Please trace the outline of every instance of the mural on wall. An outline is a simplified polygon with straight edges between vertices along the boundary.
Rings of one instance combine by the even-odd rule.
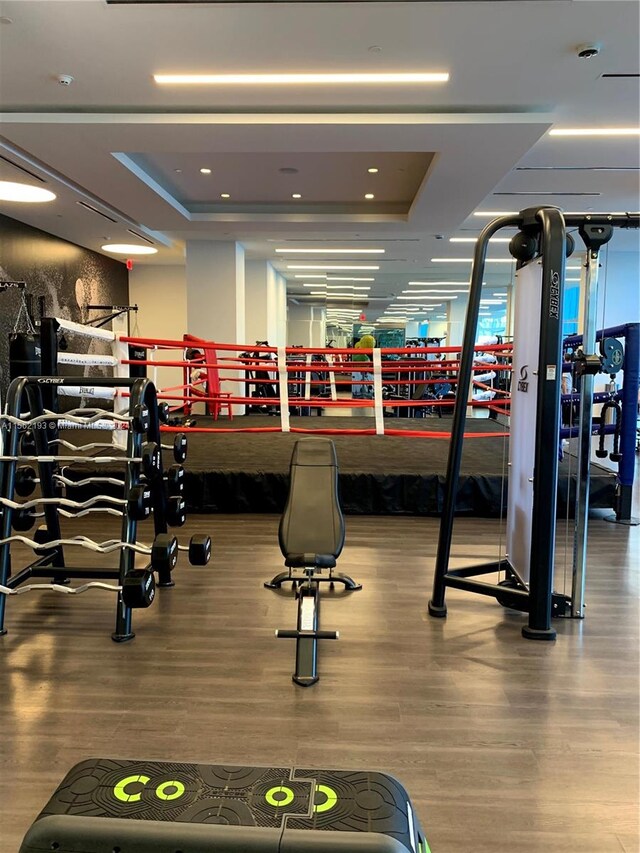
[[[59,317],[83,323],[108,312],[87,311],[89,304],[120,305],[129,304],[128,272],[125,264],[63,240],[0,214],[0,280],[26,281],[26,292],[33,297],[34,314],[38,312],[38,298],[44,297],[44,315]],[[19,317],[22,299],[19,290],[11,289],[0,293],[0,385],[5,392],[9,378],[9,341],[18,321],[18,331],[27,331],[24,316]],[[69,341],[69,349],[78,352],[110,353],[110,343],[74,335]],[[110,369],[92,367],[84,369],[84,375],[110,375]]]

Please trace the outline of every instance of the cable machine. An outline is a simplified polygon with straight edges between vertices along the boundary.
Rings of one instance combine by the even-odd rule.
[[[577,227],[588,251],[586,298],[590,307],[586,315],[583,355],[583,380],[601,370],[601,360],[595,353],[595,305],[590,306],[595,293],[599,249],[610,239],[613,228],[640,228],[640,214],[565,215],[555,207],[528,208],[517,215],[501,217],[486,225],[476,243],[454,414],[432,596],[428,607],[431,617],[446,617],[445,591],[448,586],[496,598],[501,605],[528,613],[528,624],[521,629],[525,639],[554,640],[557,632],[551,627],[551,616],[582,616],[587,525],[589,462],[592,423],[593,381],[584,383],[580,451],[576,511],[574,570],[572,598],[553,591],[560,428],[560,406],[563,359],[562,315],[566,257],[572,253],[575,244],[565,227]],[[449,569],[452,536],[464,436],[467,406],[486,257],[490,238],[503,228],[519,228],[509,247],[517,263],[521,322],[516,315],[512,389],[509,502],[507,512],[508,551],[504,558],[459,569]],[[506,577],[501,583],[491,583],[477,578],[504,571]]]

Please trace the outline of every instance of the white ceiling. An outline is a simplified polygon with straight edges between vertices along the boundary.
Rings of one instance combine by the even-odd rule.
[[[244,243],[249,257],[268,259],[289,276],[287,257],[274,254],[276,246],[377,246],[387,250],[379,259],[371,294],[387,302],[372,302],[369,319],[412,280],[465,280],[470,265],[431,263],[431,257],[469,257],[473,245],[448,243],[450,235],[475,233],[487,220],[472,216],[475,210],[515,210],[544,201],[571,210],[638,210],[640,163],[637,137],[575,140],[546,136],[550,126],[639,126],[638,77],[602,78],[603,74],[638,74],[640,13],[638,2],[549,0],[510,2],[286,4],[107,5],[103,0],[0,3],[0,14],[13,23],[0,23],[0,100],[3,109],[0,154],[16,165],[0,160],[0,179],[35,181],[15,167],[24,167],[59,195],[51,205],[25,206],[0,202],[0,212],[98,251],[105,240],[135,242],[128,228],[152,240],[161,251],[146,263],[183,263],[186,239],[234,239]],[[450,83],[419,87],[294,87],[160,88],[152,79],[153,73],[202,73],[386,71],[449,71]],[[390,164],[435,153],[422,184],[392,187]],[[600,41],[603,50],[594,60],[577,59],[577,45]],[[487,280],[499,286],[510,279],[509,264],[492,267]],[[637,250],[637,235],[619,234],[612,250]],[[286,199],[297,181],[305,193],[297,205]],[[65,88],[56,81],[59,74],[72,74],[75,83]],[[78,204],[81,200],[117,221],[112,222]],[[378,191],[376,200],[363,204],[362,191]],[[365,174],[364,163],[381,168],[377,176]],[[507,258],[506,246],[499,245],[490,253]],[[290,292],[303,292],[299,281],[290,280]],[[278,172],[289,165],[299,169],[295,176]],[[200,175],[200,166],[212,167],[213,175]]]

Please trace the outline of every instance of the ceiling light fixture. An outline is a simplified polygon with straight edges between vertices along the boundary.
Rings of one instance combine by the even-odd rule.
[[[590,128],[554,128],[549,131],[549,136],[568,137],[574,137],[578,136],[585,137],[631,136],[640,136],[640,127],[601,128],[592,127]]]
[[[394,85],[445,83],[449,81],[449,74],[441,72],[410,72],[408,73],[283,73],[233,74],[153,74],[155,82],[160,85],[321,85],[349,84],[354,85],[381,84]]]
[[[375,167],[371,167],[367,169],[367,172],[370,174],[377,174],[379,171],[379,169]]]
[[[281,254],[369,254],[384,254],[386,250],[379,248],[354,248],[350,249],[346,248],[276,248],[275,252]]]
[[[54,193],[42,188],[16,182],[4,181],[0,181],[0,200],[4,201],[26,203],[40,203],[52,201],[57,197]]]
[[[223,199],[228,199],[230,198],[230,194],[228,193],[221,193],[220,196]]]
[[[428,296],[417,296],[414,294],[410,296],[399,295],[397,298],[400,300],[413,300],[417,302],[430,301],[442,301],[442,296],[436,296],[432,297]],[[451,296],[450,299],[453,300],[459,298],[456,296]]]
[[[371,200],[375,198],[375,197],[373,193],[366,193],[364,197],[366,198],[364,199]]]
[[[434,293],[443,294],[455,294],[459,293],[468,294],[470,289],[452,289],[448,290],[442,289],[416,290],[410,289],[412,290],[403,290],[402,293],[405,294],[411,294],[415,295],[420,294],[430,294]]]
[[[469,287],[469,281],[410,281],[409,285],[415,284],[422,285],[427,285],[438,284],[436,285],[445,284],[450,284],[459,287]],[[481,283],[486,284],[484,281]]]
[[[205,167],[200,169],[200,173],[205,175],[209,175],[213,172],[212,171],[210,168],[208,168]]]
[[[334,281],[357,282],[374,282],[376,278],[372,277],[346,277],[326,276],[326,281]],[[317,277],[315,276],[308,276],[311,277]]]
[[[379,266],[351,265],[324,265],[326,264],[318,265],[300,264],[298,265],[287,265],[287,269],[294,270],[376,270],[380,270]]]
[[[301,199],[302,197],[303,196],[299,193],[293,193],[291,197],[294,199]]]
[[[295,274],[294,278],[299,279],[303,278],[312,279],[329,279],[325,274]]]
[[[149,255],[158,253],[158,249],[154,247],[131,244],[106,244],[101,247],[102,250],[115,254],[130,255]]]

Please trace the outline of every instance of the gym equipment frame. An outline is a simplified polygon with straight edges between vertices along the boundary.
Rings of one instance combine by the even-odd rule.
[[[288,498],[279,526],[279,543],[288,571],[282,572],[263,585],[270,589],[279,589],[284,582],[291,582],[298,601],[297,626],[295,630],[275,630],[276,638],[296,639],[296,663],[292,681],[301,686],[311,686],[319,680],[317,668],[318,641],[322,639],[339,639],[338,631],[323,631],[319,629],[320,583],[343,584],[346,591],[360,590],[362,586],[347,575],[333,572],[344,544],[345,526],[338,495],[338,468],[334,442],[325,438],[308,438],[299,440],[295,443],[290,466],[290,480]],[[318,574],[326,569],[330,572],[327,577]],[[293,569],[301,569],[301,574],[294,574]]]
[[[42,376],[16,378],[9,387],[5,414],[2,419],[3,458],[0,464],[0,495],[3,500],[0,533],[0,585],[14,591],[31,578],[49,578],[53,586],[65,585],[72,578],[93,579],[110,578],[118,581],[115,631],[111,634],[114,641],[121,642],[133,639],[131,607],[125,603],[123,592],[127,579],[135,569],[136,551],[150,551],[136,545],[137,521],[124,506],[122,521],[119,565],[117,569],[67,568],[65,563],[58,510],[59,490],[57,422],[66,416],[56,414],[57,399],[47,408],[42,398],[56,395],[56,388],[79,383],[77,377]],[[33,562],[12,576],[10,548],[17,510],[12,506],[16,485],[17,463],[22,459],[32,457],[20,448],[25,429],[36,419],[32,431],[35,452],[32,458],[37,462],[45,525],[36,532],[39,557]],[[145,430],[147,447],[156,447],[154,477],[162,483],[162,455],[160,451],[160,426],[155,386],[147,379],[110,378],[91,378],[92,386],[124,388],[130,392],[131,412],[138,407],[148,412],[148,425]],[[121,460],[126,467],[124,478],[124,500],[128,501],[133,488],[140,483],[140,474],[143,467],[143,431],[129,428],[126,453]],[[168,541],[166,499],[163,488],[151,488],[151,498],[156,538],[165,535]],[[158,570],[158,586],[174,586],[170,573],[177,558],[177,542],[167,546],[171,553],[164,566]],[[6,634],[4,624],[7,594],[0,594],[0,634]],[[26,420],[21,413],[26,411],[30,412]],[[81,460],[91,462],[90,456]]]
[[[553,579],[556,521],[563,341],[562,336],[562,315],[566,257],[573,251],[573,238],[566,233],[566,227],[578,227],[593,262],[610,228],[640,228],[640,214],[563,215],[557,207],[528,208],[517,215],[500,217],[485,226],[476,243],[460,364],[459,377],[447,466],[445,494],[440,527],[432,596],[427,607],[432,617],[446,617],[445,591],[450,587],[494,597],[504,606],[528,613],[528,624],[521,629],[526,639],[554,640],[557,632],[551,627],[551,616],[571,615],[571,599],[553,592]],[[515,568],[513,556],[459,569],[449,569],[452,536],[463,444],[467,406],[486,257],[490,238],[503,228],[518,228],[519,232],[510,242],[510,251],[518,261],[519,271],[536,258],[541,265],[540,322],[537,356],[531,376],[526,371],[532,364],[523,364],[519,380],[523,391],[536,386],[533,474],[528,478],[523,470],[520,479],[529,480],[531,509],[525,525],[530,524],[528,540],[520,545],[528,567],[528,578]],[[478,576],[505,571],[506,579],[500,584],[477,580]],[[582,466],[581,477],[588,478],[588,467]],[[517,480],[512,468],[510,480]],[[507,517],[507,527],[514,521]],[[512,429],[511,444],[516,435]]]

